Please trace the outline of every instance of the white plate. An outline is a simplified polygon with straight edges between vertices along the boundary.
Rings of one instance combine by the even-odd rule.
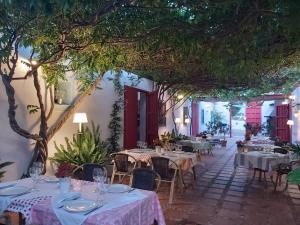
[[[113,193],[122,193],[127,192],[132,189],[129,186],[121,184],[113,184],[109,186],[108,191],[108,192]]]
[[[13,186],[15,187],[11,187],[0,189],[0,196],[13,196],[25,194],[25,193],[30,192],[30,188],[22,186]]]
[[[94,209],[96,206],[97,208],[97,203],[95,201],[89,200],[72,200],[74,201],[69,201],[64,203],[64,209],[69,212],[85,212]]]
[[[46,176],[42,178],[44,179],[43,180],[46,182],[51,183],[55,183],[59,182],[59,179],[53,176]]]

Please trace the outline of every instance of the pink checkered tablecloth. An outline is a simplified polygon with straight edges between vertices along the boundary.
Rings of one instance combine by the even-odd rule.
[[[93,215],[87,218],[83,225],[134,225],[152,225],[155,219],[159,225],[165,225],[163,213],[156,193],[148,191],[143,191],[143,194],[147,195],[147,197],[141,200],[120,207],[105,211],[101,213]],[[32,223],[40,225],[60,225],[60,223],[54,212],[50,206],[52,201],[46,200],[37,204],[32,207],[31,216],[32,214]]]
[[[83,224],[86,225],[111,225],[115,224],[126,225],[151,225],[155,219],[159,225],[165,225],[163,213],[159,200],[155,192],[147,191],[136,189],[135,191],[128,193],[107,193],[103,195],[105,206],[98,212],[96,211],[86,218]],[[60,193],[59,184],[57,183],[48,183],[44,181],[40,181],[37,186],[39,190],[20,196],[11,198],[5,197],[0,197],[0,209],[4,210],[23,214],[26,219],[26,224],[43,225],[59,225],[61,224],[54,211],[52,204],[51,199]],[[86,199],[91,199],[95,200],[97,195],[94,191],[96,187],[96,183],[74,180],[72,180],[72,184],[80,185],[80,190],[81,198]],[[14,181],[15,184],[21,186],[32,187],[32,183],[31,179],[21,179],[23,180]],[[135,199],[127,202],[127,196],[130,198],[134,197]]]

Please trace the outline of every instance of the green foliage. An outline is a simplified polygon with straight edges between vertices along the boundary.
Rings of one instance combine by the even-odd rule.
[[[296,156],[300,157],[300,145],[298,144],[293,144],[289,145],[289,150],[293,152]]]
[[[100,126],[95,126],[92,121],[92,130],[88,127],[84,127],[82,133],[74,135],[71,142],[66,136],[65,140],[67,145],[59,145],[59,146],[55,143],[56,152],[50,160],[58,164],[65,163],[69,163],[74,165],[79,166],[86,163],[96,163],[103,164],[107,162],[108,158],[108,154],[106,148],[106,144],[101,139],[100,130]]]
[[[223,123],[222,122],[223,117],[221,112],[216,111],[212,111],[211,114],[211,121],[210,121],[206,124],[207,130],[210,133],[214,135],[215,134],[219,133],[223,133],[225,135],[228,131],[228,125]]]
[[[112,111],[110,115],[111,116],[111,120],[108,126],[108,127],[110,131],[110,136],[107,141],[109,145],[108,146],[109,152],[111,153],[116,152],[120,149],[119,142],[120,137],[122,132],[121,131],[121,119],[120,114],[122,109],[123,103],[123,87],[121,83],[122,72],[120,70],[119,72],[114,74],[113,82],[115,90],[115,94],[117,95],[117,99],[112,106]]]
[[[37,106],[35,105],[27,105],[27,109],[29,113],[29,114],[33,114],[37,112],[39,111],[37,110],[41,109]]]
[[[2,162],[4,163],[0,163],[0,182],[2,177],[3,179],[3,177],[5,173],[5,171],[2,171],[3,168],[8,166],[14,163],[12,162]]]
[[[7,64],[12,51],[22,47],[29,47],[33,57],[43,67],[48,85],[56,85],[60,79],[64,79],[66,71],[73,71],[82,75],[79,79],[83,89],[90,85],[94,75],[109,70],[125,69],[154,80],[161,84],[166,84],[190,94],[228,98],[239,96],[246,98],[271,91],[280,91],[282,87],[286,90],[300,77],[298,72],[290,72],[299,65],[300,25],[294,21],[300,21],[300,5],[295,0],[279,1],[265,1],[259,5],[250,1],[236,0],[214,1],[168,1],[164,0],[150,1],[113,1],[25,0],[1,0],[0,5],[0,43],[2,48],[0,52],[0,63]],[[11,41],[11,37],[17,37],[16,41]],[[13,45],[19,43],[18,47]]]

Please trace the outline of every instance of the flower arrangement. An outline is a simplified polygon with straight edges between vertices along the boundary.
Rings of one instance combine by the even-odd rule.
[[[57,178],[72,177],[73,175],[74,169],[75,171],[76,166],[73,165],[69,163],[63,162],[65,163],[61,163],[58,167],[57,172],[56,171],[55,175]]]

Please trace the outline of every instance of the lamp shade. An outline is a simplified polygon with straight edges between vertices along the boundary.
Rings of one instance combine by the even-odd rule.
[[[175,119],[175,123],[181,123],[181,119],[178,117],[176,118]]]
[[[287,125],[291,126],[294,125],[294,121],[292,120],[288,120],[287,123]]]
[[[75,113],[73,119],[73,123],[88,123],[87,117],[86,113]]]
[[[188,124],[192,121],[188,118],[186,118],[185,121],[186,124]]]

